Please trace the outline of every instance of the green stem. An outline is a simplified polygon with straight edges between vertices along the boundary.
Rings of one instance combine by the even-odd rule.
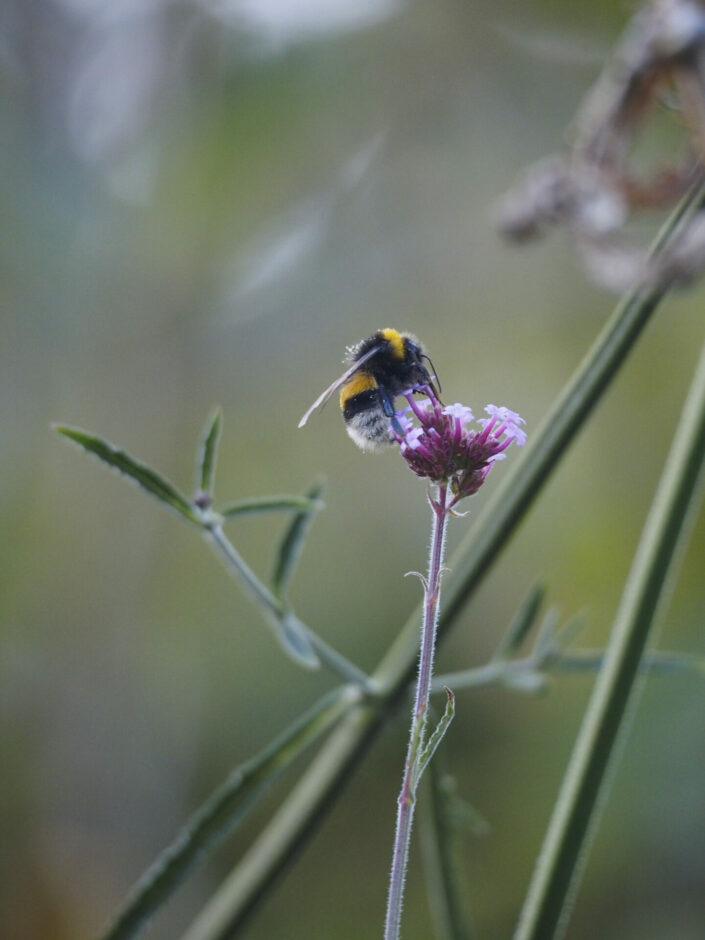
[[[236,769],[191,818],[176,839],[156,860],[139,881],[103,936],[103,940],[127,940],[136,936],[156,910],[163,906],[189,871],[205,858],[206,854],[240,822],[257,798],[278,779],[285,769],[311,745],[333,727],[360,696],[358,686],[347,686],[336,689],[324,696],[306,713],[256,757]]]
[[[675,673],[689,672],[705,677],[705,657],[680,651],[653,650],[642,657],[641,667],[656,675],[671,675]],[[563,673],[592,672],[601,668],[605,658],[604,652],[599,650],[582,650],[578,649],[562,653],[546,662],[545,668],[553,672]]]
[[[450,686],[456,691],[487,686],[503,682],[509,677],[528,674],[535,675],[539,667],[528,658],[510,661],[492,660],[480,666],[452,673],[443,674],[435,679],[432,686],[432,693],[437,694],[442,692],[445,686]]]
[[[349,779],[353,770],[374,738],[382,722],[382,712],[367,700],[352,709],[344,716],[313,760],[301,780],[255,841],[242,861],[225,880],[183,936],[181,940],[230,940],[243,925],[266,895],[273,882],[284,870],[315,829],[334,796]]]
[[[375,738],[385,716],[384,709],[400,703],[413,676],[418,650],[418,631],[422,610],[415,610],[371,679],[380,686],[380,697],[373,709],[368,702],[355,708],[331,734],[316,762],[306,771],[277,816],[267,826],[243,861],[217,892],[198,918],[199,931],[189,933],[184,940],[224,940],[246,921],[285,866],[324,817],[324,812],[348,781],[352,770]],[[605,391],[652,315],[664,292],[663,287],[631,292],[619,305],[549,413],[519,461],[506,474],[474,526],[450,561],[451,572],[444,590],[445,606],[439,618],[439,640],[443,637],[482,578],[509,539],[552,472]],[[687,219],[705,204],[705,185],[695,188],[672,215],[654,243],[654,253],[669,250]],[[217,910],[217,926],[209,931],[208,924]],[[278,824],[284,814],[287,826]]]
[[[455,691],[478,688],[503,683],[519,690],[530,691],[540,688],[538,684],[547,673],[596,673],[603,665],[605,654],[602,650],[575,649],[564,652],[549,653],[545,658],[537,659],[532,656],[510,660],[492,660],[480,666],[451,673],[446,673],[434,678],[431,691],[435,694],[443,692],[446,686],[452,686]],[[703,677],[705,673],[705,657],[678,651],[667,651],[653,650],[642,657],[640,668],[656,675],[671,675],[675,673],[691,672]],[[535,676],[537,683],[530,682]]]
[[[290,612],[284,601],[276,596],[262,583],[229,540],[220,524],[212,523],[205,528],[208,539],[214,550],[226,567],[237,579],[256,606],[275,621],[280,621]],[[321,660],[338,676],[361,687],[367,694],[374,695],[377,691],[376,685],[372,683],[370,677],[344,656],[332,647],[310,628],[298,620],[298,625]]]
[[[235,575],[245,592],[256,605],[274,619],[281,619],[286,612],[283,602],[272,593],[261,581],[247,564],[234,546],[227,537],[221,525],[216,523],[208,526],[206,530],[207,537],[218,556],[230,572]]]
[[[682,537],[688,512],[695,503],[705,454],[705,351],[704,347],[673,443],[630,570],[605,656],[558,797],[515,935],[516,940],[548,940],[560,934],[568,894],[574,889],[580,861],[585,859],[585,845],[599,796],[653,620]]]

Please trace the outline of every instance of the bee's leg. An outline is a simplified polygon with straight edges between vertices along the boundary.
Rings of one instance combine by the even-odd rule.
[[[398,436],[403,437],[403,430],[397,419],[392,399],[390,397],[386,389],[379,388],[379,392],[380,398],[385,415],[391,419],[391,424],[393,429]]]

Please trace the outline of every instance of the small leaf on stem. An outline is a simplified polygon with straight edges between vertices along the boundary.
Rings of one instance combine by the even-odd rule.
[[[449,826],[465,830],[478,837],[487,835],[491,830],[491,825],[478,809],[466,800],[458,795],[456,780],[449,774],[444,774],[439,783],[439,789],[443,795],[445,806],[445,817]]]
[[[425,576],[420,572],[412,570],[404,574],[404,577],[417,577],[421,582],[425,591],[429,590],[428,589],[428,582]]]
[[[323,504],[320,500],[298,495],[283,494],[260,497],[253,497],[231,502],[218,510],[219,515],[226,519],[238,516],[253,515],[263,513],[284,511],[285,512],[310,513],[322,508]]]
[[[313,510],[310,505],[320,505],[319,499],[324,490],[324,484],[322,480],[316,480],[304,494],[309,503],[308,507],[297,512],[284,531],[277,553],[272,578],[273,592],[280,597],[284,595],[289,584],[313,518]]]
[[[53,425],[55,430],[127,477],[137,484],[148,493],[189,521],[201,527],[202,523],[188,499],[176,489],[174,485],[159,473],[103,439],[81,429],[60,425]]]
[[[433,918],[434,936],[439,940],[471,940],[475,937],[468,900],[468,877],[463,865],[461,832],[456,820],[455,803],[459,801],[455,789],[455,781],[441,769],[442,760],[438,757],[430,763],[427,776],[426,798],[421,806],[425,812],[424,826],[421,832],[429,904]]]
[[[555,643],[558,632],[558,627],[560,620],[560,612],[557,606],[552,606],[547,611],[543,620],[540,625],[532,653],[532,658],[538,662],[541,662],[545,656],[547,656]]]
[[[546,596],[546,586],[541,583],[535,583],[531,588],[513,617],[510,623],[505,636],[499,645],[493,656],[493,660],[503,660],[518,650],[534,624],[537,614]]]
[[[142,876],[102,936],[102,940],[128,940],[137,936],[146,925],[150,917],[165,904],[189,872],[204,861],[212,851],[246,816],[268,789],[300,754],[340,720],[349,707],[344,688],[340,687],[324,696],[270,744],[254,757],[236,768],[191,817],[176,838]]]
[[[200,493],[208,496],[212,495],[214,482],[218,445],[220,437],[222,424],[222,411],[220,407],[216,407],[207,422],[202,435],[198,451],[198,472],[197,476]]]
[[[290,612],[284,612],[280,618],[271,617],[271,621],[276,635],[285,651],[298,663],[308,668],[315,669],[320,668],[320,660],[314,649],[306,629],[294,614]]]
[[[455,697],[452,691],[446,686],[444,687],[447,697],[446,707],[443,714],[436,727],[422,751],[420,752],[416,769],[412,779],[412,788],[414,791],[422,775],[428,765],[447,730],[455,714]]]
[[[556,631],[554,641],[557,651],[567,648],[579,635],[583,630],[587,621],[587,615],[585,611],[580,611],[568,619],[564,625]]]

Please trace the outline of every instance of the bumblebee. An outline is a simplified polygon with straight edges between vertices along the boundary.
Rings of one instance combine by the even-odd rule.
[[[402,433],[395,416],[394,398],[407,389],[427,385],[435,388],[434,377],[424,363],[425,359],[433,371],[433,365],[420,341],[412,334],[387,328],[379,330],[366,339],[348,348],[346,358],[349,368],[319,396],[300,420],[299,427],[304,425],[314,410],[322,406],[338,389],[340,406],[347,432],[353,441],[364,450],[374,451],[394,442],[393,429]]]

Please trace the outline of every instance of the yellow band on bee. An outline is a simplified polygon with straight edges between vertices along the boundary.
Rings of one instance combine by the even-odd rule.
[[[362,392],[377,388],[377,382],[371,374],[362,369],[351,377],[349,381],[344,384],[340,392],[340,406],[342,410],[349,399]]]
[[[392,328],[385,328],[380,331],[381,335],[389,342],[391,351],[393,356],[399,359],[403,359],[404,355],[404,341],[402,335],[396,330]]]

